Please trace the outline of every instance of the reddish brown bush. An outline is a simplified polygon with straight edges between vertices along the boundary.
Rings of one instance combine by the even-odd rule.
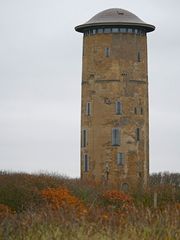
[[[13,212],[9,206],[2,204],[0,204],[0,220],[1,222],[4,218],[8,217],[13,214]]]
[[[104,200],[105,204],[112,205],[116,207],[123,207],[130,208],[128,207],[132,206],[133,202],[132,197],[127,194],[124,193],[119,191],[113,190],[115,191],[107,191],[102,194],[102,199]]]
[[[46,200],[50,207],[54,210],[56,210],[62,208],[68,210],[68,209],[72,209],[76,211],[81,215],[81,214],[85,214],[87,212],[85,207],[84,205],[77,197],[73,196],[67,188],[49,188],[44,190],[43,191],[42,189],[41,194],[44,200]]]

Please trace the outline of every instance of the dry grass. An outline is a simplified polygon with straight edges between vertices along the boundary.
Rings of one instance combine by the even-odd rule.
[[[0,239],[5,240],[40,240],[63,239],[67,240],[76,239],[80,239],[84,240],[88,239],[101,240],[111,239],[134,240],[138,239],[180,240],[180,191],[179,187],[173,188],[169,185],[160,185],[152,186],[146,193],[131,193],[130,195],[111,189],[107,190],[102,188],[100,185],[89,182],[84,183],[77,179],[69,179],[54,175],[44,175],[46,174],[35,175],[8,173],[0,173]],[[158,192],[158,208],[154,210],[152,198],[154,189]]]

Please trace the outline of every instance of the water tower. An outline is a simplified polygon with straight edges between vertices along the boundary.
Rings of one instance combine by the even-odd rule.
[[[149,127],[148,92],[147,46],[147,33],[155,30],[154,26],[146,23],[129,11],[121,9],[114,8],[100,12],[84,24],[80,25],[75,28],[76,31],[83,33],[83,56],[82,79],[82,95],[81,118],[81,178],[107,183],[115,185],[119,189],[126,190],[134,188],[145,188],[148,182],[149,168]]]

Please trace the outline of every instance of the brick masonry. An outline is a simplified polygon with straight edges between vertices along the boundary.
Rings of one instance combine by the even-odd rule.
[[[128,187],[129,189],[136,188],[142,188],[147,187],[149,171],[149,131],[148,108],[148,86],[147,63],[147,40],[146,35],[140,35],[129,33],[106,33],[100,34],[84,36],[83,43],[83,59],[82,82],[82,96],[81,119],[81,130],[87,129],[87,142],[85,147],[81,145],[81,178],[93,180],[100,182],[112,184],[119,189]],[[112,128],[120,128],[120,146],[112,146]],[[121,166],[117,164],[117,152],[124,153],[124,164]],[[115,107],[116,101],[120,101],[122,105],[122,114],[117,116]],[[88,171],[85,171],[85,153],[88,158]],[[88,101],[91,105],[91,110],[90,115],[87,115],[87,105]],[[139,128],[139,141],[137,138],[136,128]],[[106,56],[105,51],[107,47],[110,55]]]

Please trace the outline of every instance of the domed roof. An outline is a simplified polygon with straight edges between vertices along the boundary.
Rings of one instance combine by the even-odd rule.
[[[153,25],[148,24],[143,21],[138,17],[134,14],[126,10],[117,8],[111,8],[113,9],[108,9],[101,12],[97,14],[93,17],[87,22],[86,23],[75,27],[75,30],[79,32],[85,32],[83,31],[91,27],[104,26],[127,26],[136,27],[142,28],[146,30],[146,32],[150,32],[156,29],[155,28]]]

